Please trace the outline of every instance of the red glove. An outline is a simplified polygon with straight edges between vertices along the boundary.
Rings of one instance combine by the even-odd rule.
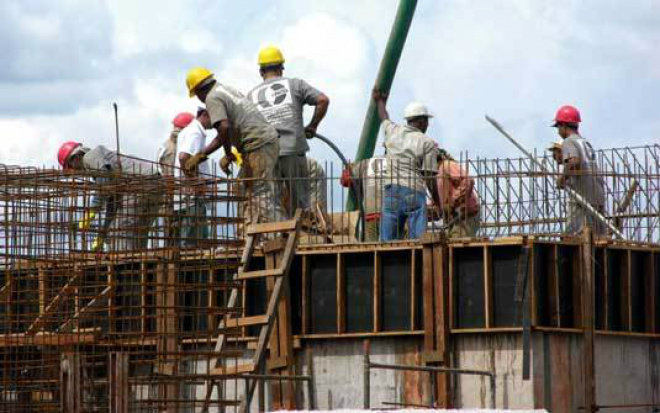
[[[352,182],[350,170],[348,169],[344,169],[342,173],[342,175],[340,179],[340,184],[344,187],[350,187]]]

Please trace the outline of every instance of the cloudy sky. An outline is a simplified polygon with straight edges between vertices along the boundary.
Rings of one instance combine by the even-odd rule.
[[[114,147],[113,101],[119,104],[122,151],[152,160],[169,130],[171,118],[179,111],[195,109],[196,101],[187,98],[184,79],[188,69],[199,64],[213,69],[221,80],[246,92],[259,81],[255,55],[263,44],[279,44],[287,57],[287,75],[304,78],[331,97],[330,113],[319,131],[334,139],[349,157],[354,157],[369,97],[397,5],[397,0],[55,0],[7,0],[0,2],[0,114],[0,164],[54,165],[58,146],[64,139]],[[417,11],[391,95],[390,112],[399,121],[405,104],[414,99],[427,103],[437,115],[428,133],[453,153],[468,150],[471,156],[505,157],[518,156],[513,147],[500,138],[482,118],[486,113],[496,117],[529,148],[541,148],[555,137],[548,125],[558,105],[571,102],[583,111],[583,134],[601,148],[658,143],[660,139],[660,2],[656,0],[419,0]],[[313,144],[313,157],[330,160],[335,159],[320,143]]]

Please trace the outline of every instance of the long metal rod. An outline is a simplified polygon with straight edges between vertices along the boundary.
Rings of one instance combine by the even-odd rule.
[[[564,189],[567,194],[577,203],[588,211],[592,216],[605,225],[620,239],[625,239],[622,233],[613,225],[609,222],[590,204],[579,194],[571,188],[567,186]],[[488,122],[513,144],[541,170],[547,174],[551,173],[521,145],[507,132],[504,129],[497,121],[487,115],[485,117]]]

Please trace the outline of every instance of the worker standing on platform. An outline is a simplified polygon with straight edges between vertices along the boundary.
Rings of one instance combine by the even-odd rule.
[[[244,188],[250,204],[249,224],[264,221],[280,221],[283,215],[279,194],[279,186],[276,181],[278,174],[279,139],[277,130],[266,120],[253,103],[246,99],[238,90],[217,81],[208,69],[197,67],[189,71],[186,81],[190,97],[196,96],[205,104],[210,116],[211,124],[218,132],[217,136],[202,150],[187,160],[184,166],[186,170],[193,170],[210,155],[222,146],[225,154],[220,162],[221,168],[227,175],[231,175],[231,164],[238,159],[232,152],[232,146],[235,146],[242,157],[243,164],[239,178],[243,179]]]
[[[567,105],[562,107],[557,111],[553,127],[557,127],[557,132],[563,140],[561,147],[563,173],[559,176],[557,184],[561,188],[567,186],[571,188],[581,196],[595,209],[603,215],[605,210],[605,195],[603,178],[599,174],[599,169],[596,162],[595,152],[590,143],[579,134],[579,124],[581,120],[581,115],[575,107]],[[575,201],[569,199],[565,231],[570,234],[575,235],[585,226],[591,227],[594,236],[603,236],[607,232],[604,224],[594,218],[587,210]]]
[[[117,236],[113,238],[111,248],[116,251],[123,251],[143,249],[148,246],[148,234],[153,223],[157,217],[163,196],[161,175],[156,164],[128,156],[121,156],[101,145],[93,149],[84,147],[82,143],[69,141],[64,143],[58,151],[58,162],[65,170],[88,171],[105,173],[94,178],[95,182],[100,185],[100,191],[94,196],[77,227],[85,232],[90,229],[95,219],[99,214],[104,213],[104,220],[98,231],[98,235],[93,242],[91,249],[95,251],[102,251],[107,238],[107,232],[114,222],[117,228]],[[115,188],[103,188],[107,184],[112,184],[122,175],[138,175],[144,178],[139,191],[124,190],[120,192],[119,185]]]
[[[176,163],[177,144],[179,133],[195,119],[194,114],[183,112],[177,115],[172,121],[173,128],[168,138],[161,147],[158,152],[157,159],[162,175],[167,176],[173,176]]]
[[[458,238],[475,237],[480,225],[480,209],[473,179],[469,177],[468,172],[443,149],[437,148],[438,170],[437,183],[438,199],[448,238]]]
[[[275,47],[266,47],[259,52],[258,61],[263,82],[248,93],[248,97],[265,117],[278,131],[280,138],[279,171],[289,195],[289,204],[284,207],[292,217],[298,207],[308,212],[310,206],[310,178],[306,156],[309,149],[307,138],[313,138],[328,109],[329,101],[327,96],[301,79],[283,77],[285,59],[281,51]],[[307,126],[303,126],[303,105],[315,106],[315,110],[311,120]]]
[[[408,125],[398,125],[390,120],[386,107],[388,95],[374,88],[373,97],[377,104],[379,116],[384,127],[387,172],[384,184],[381,225],[380,229],[382,242],[403,239],[404,225],[408,222],[408,238],[413,239],[420,238],[426,229],[427,223],[426,190],[434,185],[433,175],[437,172],[436,143],[425,134],[428,128],[429,120],[432,116],[424,105],[415,102],[408,105],[404,115]]]
[[[205,197],[206,183],[211,177],[211,170],[208,160],[201,162],[194,168],[189,169],[185,168],[186,162],[196,154],[204,150],[206,146],[207,131],[211,126],[210,116],[206,109],[199,107],[196,116],[179,134],[176,157],[177,176],[182,178],[182,188],[177,200],[179,205],[175,205],[175,211],[176,227],[181,229],[179,234],[174,234],[173,238],[180,238],[182,247],[200,246],[201,241],[209,238],[209,229],[207,217],[207,202]]]

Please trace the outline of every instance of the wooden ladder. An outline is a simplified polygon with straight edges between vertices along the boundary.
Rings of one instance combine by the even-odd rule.
[[[234,281],[243,281],[260,278],[267,278],[270,293],[266,313],[262,315],[226,318],[220,321],[218,328],[219,332],[214,349],[214,356],[210,362],[210,371],[205,400],[203,404],[202,412],[207,413],[210,405],[213,388],[218,385],[219,396],[221,396],[221,383],[228,378],[238,378],[254,373],[259,373],[264,370],[266,352],[273,328],[278,316],[278,307],[281,307],[283,296],[284,291],[288,289],[288,276],[298,242],[300,229],[301,213],[299,209],[292,220],[277,222],[254,224],[249,226],[247,230],[247,240],[242,254],[239,271],[234,277]],[[222,366],[221,360],[226,358],[227,330],[241,328],[250,326],[261,326],[258,337],[256,349],[250,363],[231,366]],[[281,238],[284,242],[284,248],[278,265],[264,270],[249,271],[255,248],[258,244],[261,235],[281,233]],[[240,405],[240,410],[245,412],[250,404],[256,387],[256,380],[248,380],[249,384],[245,390],[245,396]],[[239,287],[233,287],[227,302],[227,309],[235,308],[239,299]]]

